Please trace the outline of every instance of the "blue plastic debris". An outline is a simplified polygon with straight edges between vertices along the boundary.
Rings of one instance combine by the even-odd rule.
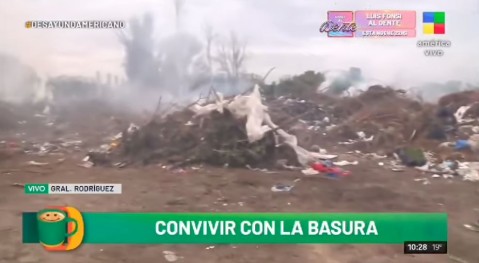
[[[470,148],[470,146],[469,141],[465,140],[457,140],[455,146],[455,150],[464,150]]]

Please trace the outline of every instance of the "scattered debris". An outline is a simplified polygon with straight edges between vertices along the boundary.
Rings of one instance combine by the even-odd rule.
[[[455,144],[455,150],[461,150],[470,149],[470,145],[468,140],[457,140]]]
[[[347,176],[351,175],[351,173],[336,166],[333,162],[329,161],[324,161],[322,162],[316,162],[312,164],[311,163],[311,168],[330,177],[336,177],[334,178],[340,177]]]
[[[341,161],[333,162],[334,165],[339,166],[355,165],[358,165],[359,162],[358,161],[354,161],[352,162],[343,160]]]
[[[40,162],[33,161],[29,161],[28,163],[29,165],[38,166],[44,166],[48,165],[48,163]]]
[[[262,172],[264,173],[273,174],[278,172],[267,170],[269,169],[262,168],[264,169],[257,168],[253,168],[249,165],[246,165],[246,168],[250,169],[249,170]]]
[[[455,146],[456,145],[452,142],[442,142],[444,143],[440,143],[439,146],[441,148],[451,148]]]
[[[92,168],[94,165],[94,163],[89,161],[85,161],[87,162],[82,162],[81,164],[77,164],[80,166],[86,168]]]
[[[308,168],[300,171],[305,175],[315,175],[319,174],[319,171],[316,170],[312,168]]]
[[[479,226],[474,226],[467,224],[462,225],[467,229],[472,231],[479,232]]]
[[[174,262],[178,260],[180,258],[174,253],[176,252],[168,251],[163,251],[164,257],[168,262]]]
[[[388,157],[386,155],[382,155],[375,153],[368,153],[363,155],[367,156],[365,157],[370,157],[374,159],[384,159]]]
[[[357,131],[357,134],[360,140],[365,142],[369,142],[373,140],[374,138],[374,136],[372,135],[369,137],[367,137],[365,133],[363,131],[359,131],[358,133]]]
[[[458,123],[464,123],[469,121],[471,120],[464,119],[465,115],[469,109],[470,109],[472,105],[468,105],[470,106],[462,106],[458,109],[457,110],[454,115]]]
[[[278,184],[274,185],[271,189],[271,191],[276,192],[288,192],[292,190],[294,186],[295,185],[289,185]]]
[[[113,166],[119,168],[123,168],[127,166],[129,164],[126,162],[116,162],[118,163],[114,163]]]
[[[413,148],[407,147],[409,148],[403,148],[399,149],[395,152],[404,165],[409,166],[422,166],[426,165],[427,161],[423,151],[421,149]]]
[[[462,163],[458,163],[458,165],[457,174],[463,177],[463,180],[467,181],[471,181],[475,182],[479,181],[479,162],[464,162]]]
[[[421,182],[425,185],[431,184],[430,183],[430,181],[426,178],[416,178],[418,179],[414,179],[414,181]]]
[[[469,262],[456,256],[450,254],[448,255],[449,259],[451,259],[453,261],[460,263],[469,263]]]

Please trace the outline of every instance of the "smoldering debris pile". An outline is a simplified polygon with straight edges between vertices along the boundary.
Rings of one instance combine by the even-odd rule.
[[[264,102],[260,93],[260,89],[257,85],[250,94],[224,99],[219,93],[213,103],[198,103],[160,118],[155,119],[140,127],[132,126],[117,136],[112,144],[89,154],[90,161],[98,165],[104,164],[118,166],[132,164],[171,164],[179,166],[200,163],[222,166],[239,167],[251,166],[260,167],[269,167],[276,166],[279,160],[287,160],[289,165],[306,166],[321,159],[335,158],[335,155],[326,155],[324,148],[349,145],[364,152],[376,152],[391,153],[399,148],[412,146],[421,148],[437,146],[441,143],[458,139],[458,129],[464,121],[465,113],[470,112],[473,106],[462,107],[437,105],[427,104],[409,96],[404,92],[381,86],[373,86],[358,96],[352,97],[331,97],[321,94],[314,98],[295,99],[282,97]],[[470,117],[477,121],[479,115]],[[462,109],[463,115],[457,115]],[[314,151],[306,150],[318,148]]]
[[[354,97],[341,98],[329,104],[329,110],[336,124],[329,129],[328,136],[341,140],[345,140],[350,142],[361,141],[371,150],[380,148],[389,150],[408,144],[420,144],[425,140],[446,140],[449,132],[453,129],[454,121],[449,117],[453,117],[453,112],[446,109],[441,110],[435,105],[423,103],[410,97],[402,91],[395,90],[391,88],[378,86],[373,86],[358,96]]]
[[[278,159],[287,159],[291,165],[306,165],[325,156],[316,152],[311,152],[299,146],[296,137],[289,134],[271,120],[267,107],[263,104],[258,85],[249,95],[237,96],[231,99],[224,99],[219,93],[215,102],[211,104],[195,104],[188,108],[171,114],[161,119],[152,121],[142,127],[131,127],[120,135],[117,147],[110,147],[108,152],[103,154],[96,152],[90,154],[90,162],[106,164],[135,163],[147,164],[163,162],[167,162],[177,165],[182,165],[196,163],[205,163],[213,165],[227,165],[231,167],[259,166],[264,167],[275,165]]]
[[[441,97],[438,102],[439,106],[446,107],[450,108],[450,109],[455,111],[461,107],[461,106],[470,105],[474,104],[479,103],[479,92],[476,90],[467,90],[469,91],[457,92],[459,93],[454,93]]]
[[[160,161],[165,161],[176,164],[196,163],[200,162],[215,165],[245,166],[246,164],[255,165],[269,163],[273,160],[276,150],[274,137],[271,132],[267,133],[260,140],[250,143],[247,138],[243,120],[236,120],[226,108],[222,113],[214,111],[202,118],[192,118],[193,114],[188,110],[174,113],[161,120],[153,121],[142,127],[123,136],[118,150],[121,157],[125,158],[124,161],[148,164]]]

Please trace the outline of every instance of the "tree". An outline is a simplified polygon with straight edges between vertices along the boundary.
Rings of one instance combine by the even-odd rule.
[[[218,64],[221,71],[225,73],[228,80],[233,86],[237,85],[241,75],[246,57],[246,44],[244,41],[240,41],[236,34],[233,32],[231,32],[228,38],[219,43],[215,60]]]
[[[154,29],[154,19],[152,15],[147,13],[143,15],[142,19],[134,18],[131,20],[129,30],[128,32],[120,31],[119,39],[124,46],[126,52],[125,65],[126,74],[130,82],[148,87],[157,86],[159,82],[159,70],[160,66],[156,57],[155,46],[155,42],[153,37]]]
[[[214,73],[214,66],[215,62],[213,52],[213,46],[216,39],[218,35],[214,31],[211,25],[207,24],[203,27],[203,39],[204,49],[201,55],[194,58],[192,64],[192,68],[190,77],[190,89],[193,90],[207,86],[213,85],[216,81]]]
[[[206,65],[210,74],[214,73],[213,72],[213,60],[212,49],[214,40],[217,38],[217,35],[215,34],[211,25],[206,25],[204,29],[205,45],[205,53]]]

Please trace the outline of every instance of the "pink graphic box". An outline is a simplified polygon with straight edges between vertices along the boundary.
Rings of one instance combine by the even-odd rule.
[[[355,21],[358,29],[379,29],[416,29],[416,11],[406,11],[384,10],[375,10],[369,11],[355,11]],[[395,25],[388,24],[388,22],[394,22],[398,20],[399,24]],[[369,25],[369,21],[373,21],[373,25]]]
[[[351,11],[329,11],[328,14],[328,21],[332,21],[336,24],[350,23],[354,22],[354,13]],[[331,37],[353,37],[355,33],[351,32],[328,32],[328,36]]]

